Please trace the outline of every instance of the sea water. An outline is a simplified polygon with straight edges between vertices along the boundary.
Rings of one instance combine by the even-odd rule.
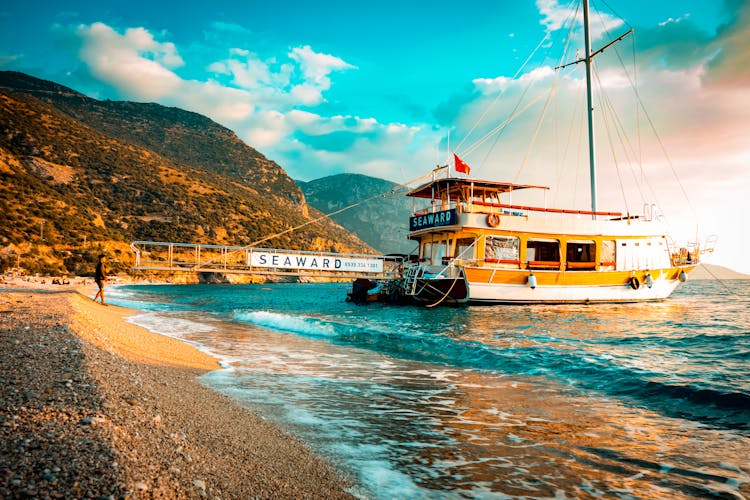
[[[375,304],[359,306],[344,302],[348,284],[319,284],[119,286],[108,294],[113,303],[141,310],[130,321],[158,333],[188,341],[222,360],[223,369],[202,376],[204,383],[294,434],[350,477],[355,485],[352,492],[362,498],[631,498],[750,497],[750,281],[697,281],[684,284],[667,301],[641,304],[540,306],[476,306],[432,309]]]

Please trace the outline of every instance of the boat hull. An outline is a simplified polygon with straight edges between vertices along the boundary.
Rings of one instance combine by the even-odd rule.
[[[659,301],[667,298],[680,283],[680,275],[682,271],[689,272],[693,268],[672,268],[653,271],[623,272],[604,272],[600,271],[584,272],[538,271],[533,272],[536,282],[533,288],[529,284],[531,272],[521,270],[488,272],[485,268],[465,269],[469,283],[470,297],[469,302],[489,304],[554,304],[577,303],[620,303],[650,301]]]
[[[417,279],[416,284],[415,291],[411,296],[414,301],[418,304],[430,307],[438,305],[459,305],[467,303],[470,300],[468,284],[462,272],[459,277],[453,278],[423,278]]]

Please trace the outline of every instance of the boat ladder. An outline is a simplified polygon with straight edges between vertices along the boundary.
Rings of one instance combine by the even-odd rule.
[[[412,296],[416,294],[417,281],[419,277],[423,274],[425,268],[421,265],[416,266],[412,266],[407,268],[405,272],[404,281],[404,285],[405,295]]]

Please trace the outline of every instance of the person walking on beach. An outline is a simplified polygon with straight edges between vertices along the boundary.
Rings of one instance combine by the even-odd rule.
[[[101,297],[101,304],[106,306],[104,295],[104,287],[107,280],[107,274],[105,265],[106,257],[103,253],[98,256],[98,262],[96,266],[95,273],[95,281],[99,289],[95,296],[93,300],[96,302],[97,298]]]

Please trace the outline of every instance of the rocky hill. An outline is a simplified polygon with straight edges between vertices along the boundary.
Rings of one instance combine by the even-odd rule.
[[[124,270],[130,265],[127,244],[134,239],[244,245],[303,223],[320,214],[308,210],[303,194],[282,168],[242,142],[234,133],[201,115],[160,105],[96,100],[54,83],[13,72],[0,72],[0,271],[17,266],[32,272],[77,273],[90,262],[91,255],[106,247],[115,253],[115,265]],[[263,246],[365,253],[371,249],[354,235],[328,220],[271,240]]]
[[[355,233],[372,247],[384,253],[409,253],[415,250],[416,244],[406,238],[408,230],[409,218],[412,212],[412,202],[404,197],[405,189],[396,189],[397,185],[392,182],[359,174],[340,174],[306,182],[297,181],[309,204],[324,213],[330,213],[359,202],[363,203],[341,213],[332,216],[332,219],[345,228]]]

